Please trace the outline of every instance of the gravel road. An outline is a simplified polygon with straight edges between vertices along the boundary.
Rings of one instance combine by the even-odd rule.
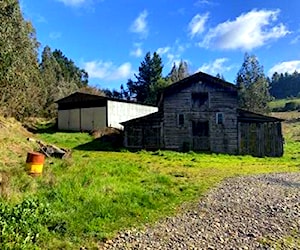
[[[180,214],[174,217],[167,218],[150,227],[146,228],[142,231],[133,230],[120,233],[117,237],[102,244],[99,249],[214,249],[300,249],[300,213],[300,173],[281,173],[279,174],[270,174],[245,177],[229,178],[208,193],[196,204],[188,207]]]

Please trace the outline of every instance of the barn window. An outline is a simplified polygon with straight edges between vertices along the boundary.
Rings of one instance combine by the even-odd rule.
[[[220,112],[216,113],[216,124],[224,124],[224,114]]]
[[[192,125],[193,136],[209,136],[209,122],[207,121],[202,122],[196,121],[194,121],[193,120]]]
[[[179,126],[183,126],[184,124],[184,114],[179,114],[178,117],[178,124]]]
[[[195,92],[193,93],[192,94],[192,107],[194,108],[198,108],[205,104],[208,100],[208,93],[206,92]]]

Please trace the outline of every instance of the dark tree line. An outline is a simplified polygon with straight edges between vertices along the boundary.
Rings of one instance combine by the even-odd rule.
[[[296,70],[295,72],[291,74],[287,73],[283,74],[283,73],[280,74],[276,72],[273,75],[271,79],[270,87],[270,91],[271,95],[275,97],[277,99],[282,99],[290,97],[300,97],[300,74]]]

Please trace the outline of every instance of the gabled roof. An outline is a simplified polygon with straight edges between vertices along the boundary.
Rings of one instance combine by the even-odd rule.
[[[166,88],[163,92],[164,95],[175,92],[178,92],[183,89],[190,86],[192,84],[203,81],[206,84],[210,85],[214,87],[231,90],[232,91],[236,91],[238,90],[237,86],[231,83],[225,81],[221,79],[202,72],[198,72],[194,74],[177,82],[172,84]]]
[[[241,122],[281,122],[285,120],[278,118],[264,115],[256,113],[241,109],[237,109],[238,115],[238,121]]]
[[[67,96],[56,101],[55,102],[59,104],[75,102],[91,100],[105,100],[108,98],[103,96],[98,95],[85,93],[81,92],[75,92]]]

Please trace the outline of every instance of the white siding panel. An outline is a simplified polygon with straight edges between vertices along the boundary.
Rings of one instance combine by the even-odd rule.
[[[61,130],[68,130],[69,128],[69,110],[59,110],[58,113],[58,129]]]
[[[93,120],[94,112],[92,108],[82,108],[81,111],[81,130],[85,131],[89,131],[93,130]]]
[[[70,109],[69,112],[69,130],[78,131],[80,131],[81,127],[80,129],[80,109]]]
[[[107,118],[106,111],[106,107],[99,107],[95,108],[92,108],[94,112],[93,117],[94,117],[94,121],[93,128],[95,130],[105,128],[107,123],[106,124]]]
[[[108,100],[107,104],[107,108],[108,116],[107,115],[108,122],[108,126],[118,128],[123,130],[123,126],[119,123],[126,121],[140,117],[159,111],[157,107],[148,106],[139,104],[122,102],[119,102]]]
[[[87,131],[95,130],[105,128],[106,126],[106,107],[96,107],[94,108],[82,108],[81,111],[81,129]]]

